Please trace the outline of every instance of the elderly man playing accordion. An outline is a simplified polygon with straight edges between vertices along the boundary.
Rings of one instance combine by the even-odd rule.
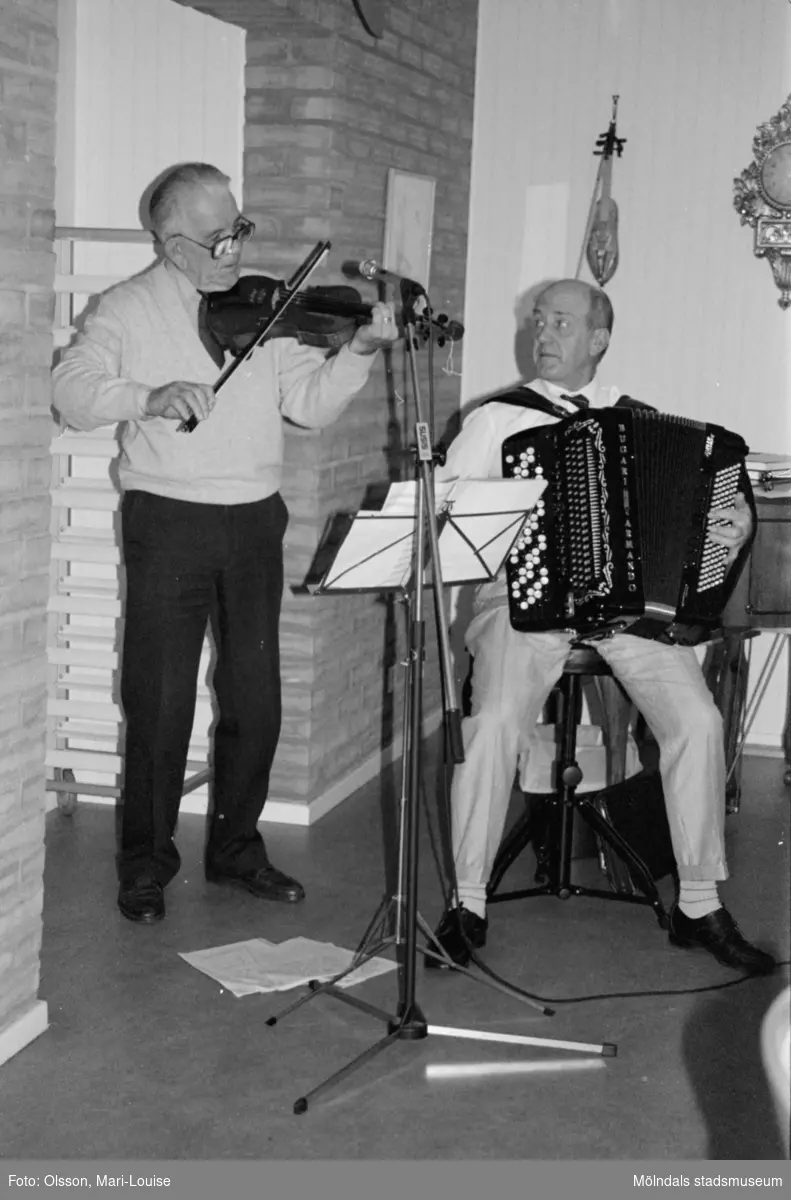
[[[596,643],[596,647],[646,719],[660,748],[660,771],[680,890],[670,916],[670,941],[676,946],[705,948],[723,964],[754,975],[771,972],[774,958],[747,942],[718,896],[717,882],[727,878],[724,841],[725,767],[722,722],[692,648],[665,644],[624,632]],[[570,652],[571,632],[518,632],[511,626],[504,578],[480,586],[465,642],[474,660],[471,715],[463,721],[465,761],[455,771],[451,794],[452,835],[459,904],[443,914],[435,935],[450,959],[461,966],[470,962],[470,949],[484,946],[487,932],[486,889],[503,832],[517,763],[526,732],[535,725]],[[598,383],[595,371],[609,343],[613,312],[606,294],[579,280],[562,280],[546,287],[536,300],[534,350],[537,377],[530,385],[558,415],[494,400],[472,411],[449,451],[442,477],[500,477],[502,442],[511,435],[550,422],[585,407],[603,408],[615,404],[621,393]],[[733,563],[752,532],[752,513],[740,492],[732,508],[711,511],[722,523],[710,528],[708,536],[728,549],[727,563]],[[428,959],[427,966],[442,967],[440,960]]]

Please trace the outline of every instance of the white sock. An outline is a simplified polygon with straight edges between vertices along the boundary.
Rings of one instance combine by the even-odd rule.
[[[682,913],[692,919],[699,919],[717,910],[721,905],[715,881],[691,880],[681,880],[679,894],[678,906]]]
[[[458,884],[459,901],[459,905],[480,918],[485,920],[486,912],[485,887],[479,887],[475,885],[468,887]]]

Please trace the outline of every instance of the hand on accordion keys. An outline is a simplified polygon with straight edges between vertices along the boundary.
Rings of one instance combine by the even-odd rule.
[[[709,513],[708,537],[714,542],[725,547],[728,551],[726,563],[729,567],[735,561],[742,547],[752,535],[753,528],[752,513],[742,492],[737,492],[733,507],[725,508],[712,508]]]

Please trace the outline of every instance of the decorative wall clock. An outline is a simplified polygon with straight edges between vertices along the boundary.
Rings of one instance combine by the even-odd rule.
[[[750,224],[755,230],[753,253],[768,260],[781,295],[778,303],[783,310],[791,307],[791,95],[779,112],[759,128],[753,142],[754,161],[734,180],[734,206],[740,214],[742,224]]]

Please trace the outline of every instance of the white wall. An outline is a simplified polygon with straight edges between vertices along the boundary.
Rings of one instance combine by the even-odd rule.
[[[241,197],[243,149],[245,35],[242,29],[166,0],[60,0],[58,29],[60,45],[57,127],[56,222],[61,226],[141,229],[140,200],[145,189],[165,168],[183,161],[208,161],[230,176],[236,194]],[[92,245],[78,248],[74,268],[85,272],[131,274],[152,260],[147,247]]]
[[[516,347],[523,293],[544,277],[575,274],[598,163],[593,145],[609,123],[612,94],[620,94],[618,134],[628,139],[621,159],[614,162],[613,194],[620,209],[620,266],[608,288],[617,314],[613,342],[602,367],[601,378],[664,410],[717,421],[742,433],[755,451],[791,452],[791,406],[787,400],[791,344],[791,313],[782,313],[769,266],[752,254],[752,229],[742,225],[732,204],[733,180],[750,161],[756,126],[776,114],[791,85],[791,6],[783,0],[481,0],[480,7],[462,396],[463,404],[521,376]],[[784,681],[779,671],[751,734],[751,741],[777,745],[784,706]]]
[[[228,174],[241,193],[244,108],[244,30],[168,0],[59,0],[60,52],[56,210],[58,224],[140,228],[138,208],[142,191],[154,177],[169,166],[185,160],[209,161]]]

